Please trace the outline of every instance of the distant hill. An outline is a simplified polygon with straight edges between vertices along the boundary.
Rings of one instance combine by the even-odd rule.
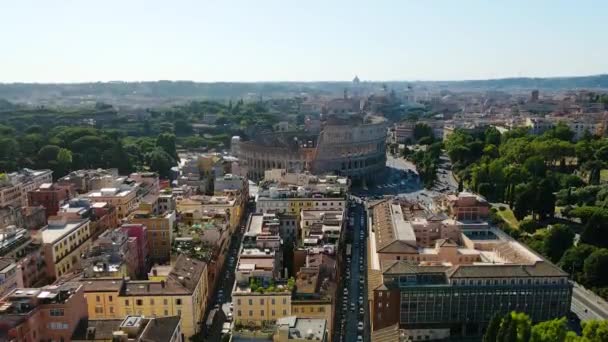
[[[186,81],[157,81],[155,82],[121,82],[60,84],[0,83],[0,98],[16,103],[45,104],[62,104],[66,105],[89,104],[96,101],[102,101],[107,103],[146,106],[167,104],[195,99],[246,99],[291,97],[303,94],[314,95],[330,95],[341,96],[344,89],[352,86],[352,82],[270,82],[248,83],[227,82],[205,83]],[[582,89],[608,90],[608,75],[596,75],[594,76],[547,78],[516,78],[481,80],[447,81],[407,81],[361,82],[359,87],[366,91],[376,91],[385,85],[397,91],[405,90],[410,86],[415,88],[444,89],[454,91],[477,91],[498,90],[512,92],[536,89],[551,91]]]

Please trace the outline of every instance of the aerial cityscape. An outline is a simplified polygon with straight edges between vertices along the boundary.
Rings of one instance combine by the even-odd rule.
[[[60,1],[54,6],[35,0],[0,6],[0,29],[11,33],[0,61],[0,342],[132,341],[185,342],[385,342],[442,341],[524,342],[608,342],[608,84],[607,45],[598,43],[606,29],[603,3],[528,2],[460,4],[379,1],[379,5],[318,2],[299,6],[273,2],[200,3],[191,1],[102,4]],[[568,28],[561,24],[564,17],[572,18]]]

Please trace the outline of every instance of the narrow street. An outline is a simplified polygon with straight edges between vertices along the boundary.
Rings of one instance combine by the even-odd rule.
[[[219,284],[216,288],[212,298],[209,303],[205,317],[205,321],[202,322],[205,333],[204,341],[221,341],[221,332],[223,323],[228,321],[222,309],[222,305],[231,303],[231,297],[232,289],[235,279],[235,273],[236,263],[246,223],[250,214],[253,210],[254,203],[250,202],[247,206],[240,224],[235,233],[231,238],[230,246],[227,251],[226,259],[224,263],[222,272],[220,272],[217,280]],[[218,310],[211,329],[207,329],[205,325],[210,312],[215,309]]]
[[[369,311],[367,307],[366,284],[366,258],[365,235],[366,219],[365,210],[362,204],[354,203],[349,212],[349,225],[346,244],[351,244],[351,254],[346,256],[346,265],[345,265],[343,281],[339,289],[336,307],[336,318],[335,333],[333,341],[339,342],[346,341],[364,341],[364,328],[366,332],[369,329],[368,318]],[[342,249],[346,252],[346,247]]]

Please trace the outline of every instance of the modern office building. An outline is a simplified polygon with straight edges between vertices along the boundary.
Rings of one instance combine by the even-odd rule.
[[[526,313],[536,322],[565,316],[570,310],[572,285],[568,279],[568,274],[498,229],[486,226],[473,227],[463,224],[458,224],[447,227],[445,235],[439,232],[433,246],[424,245],[418,237],[429,231],[415,231],[404,210],[402,202],[385,200],[370,207],[368,271],[368,296],[373,331],[384,329],[397,323],[411,340],[436,340],[454,337],[479,337],[494,314],[518,311]]]

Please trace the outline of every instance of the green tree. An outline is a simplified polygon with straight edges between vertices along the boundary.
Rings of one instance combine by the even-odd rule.
[[[583,271],[584,260],[596,250],[596,247],[588,244],[580,243],[570,248],[564,253],[559,262],[559,267],[568,272],[574,276]],[[575,277],[576,280],[579,277]]]
[[[556,224],[548,230],[544,240],[543,247],[545,253],[549,258],[553,262],[558,262],[566,251],[572,246],[574,239],[574,233],[568,226],[560,224]]]
[[[56,161],[57,169],[53,171],[56,173],[54,177],[58,178],[68,173],[72,164],[72,153],[69,149],[61,148],[58,152]]]
[[[155,149],[148,154],[148,164],[151,170],[157,172],[161,178],[169,178],[171,174],[171,169],[175,163],[174,159],[165,151],[161,147]]]
[[[503,317],[503,316],[498,313],[495,313],[489,323],[485,333],[483,337],[483,342],[493,342],[497,341],[497,336]]]
[[[122,140],[118,139],[116,142],[110,151],[111,151],[110,166],[118,169],[120,174],[129,174],[134,171],[134,167],[131,161],[129,154],[125,151],[124,146]]]
[[[501,141],[501,134],[499,130],[495,127],[491,126],[486,129],[484,133],[485,139],[485,144],[488,145],[492,145],[496,146],[500,145]]]
[[[566,339],[568,331],[567,322],[565,317],[562,318],[538,323],[532,327],[531,337],[530,342],[564,342]]]
[[[161,133],[157,138],[156,142],[156,146],[162,148],[173,160],[178,161],[179,159],[177,155],[175,140],[175,135],[168,133]]]
[[[588,340],[586,341],[593,342],[603,342],[608,341],[608,321],[605,320],[601,321],[593,320],[591,321],[583,322],[583,329],[582,336]]]
[[[584,278],[590,285],[595,286],[608,286],[608,272],[605,271],[608,270],[608,249],[602,248],[597,250],[596,250],[586,259],[585,259],[583,268],[584,272]]]
[[[431,143],[434,138],[434,136],[432,128],[428,125],[424,123],[417,123],[414,127],[413,132],[414,140],[419,141],[423,138],[427,138],[431,140]]]

